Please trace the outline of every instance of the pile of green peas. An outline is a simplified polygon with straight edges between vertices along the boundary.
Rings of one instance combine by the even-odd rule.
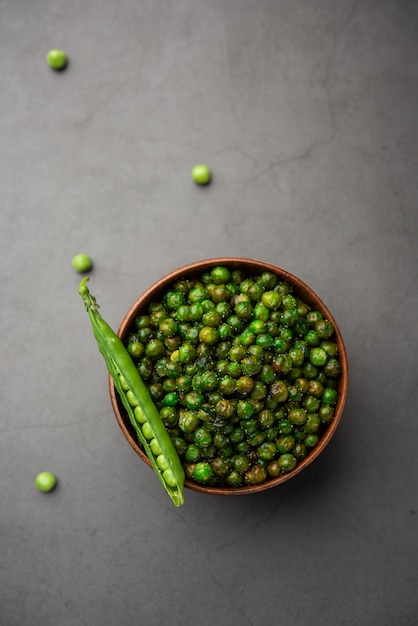
[[[319,442],[324,428],[333,420],[341,367],[333,324],[318,310],[313,310],[296,295],[289,284],[268,271],[249,276],[240,270],[217,266],[195,279],[180,279],[166,290],[160,301],[151,303],[144,314],[138,316],[126,339],[126,346],[159,411],[160,415],[181,460],[187,479],[208,486],[236,487],[260,484],[293,470]]]

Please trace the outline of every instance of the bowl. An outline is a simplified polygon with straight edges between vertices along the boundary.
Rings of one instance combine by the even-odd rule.
[[[286,281],[293,289],[293,293],[306,303],[313,310],[318,310],[334,325],[335,333],[333,339],[337,345],[341,369],[337,387],[338,396],[333,419],[323,430],[319,442],[293,470],[259,484],[236,487],[228,486],[208,486],[186,478],[185,487],[192,490],[213,495],[231,496],[251,494],[275,487],[289,480],[307,468],[324,450],[330,442],[340,422],[346,400],[348,385],[348,367],[346,351],[341,333],[333,316],[319,296],[309,286],[296,276],[284,269],[263,261],[236,257],[223,257],[198,261],[179,268],[169,273],[150,286],[133,304],[124,317],[116,334],[124,341],[132,330],[135,318],[145,312],[150,303],[159,301],[164,293],[172,284],[181,279],[195,279],[217,266],[224,266],[231,270],[241,270],[247,275],[258,275],[265,271],[272,272],[282,281]],[[139,444],[134,430],[116,391],[112,378],[109,376],[109,388],[111,403],[117,421],[127,441],[140,458],[151,467],[151,463]]]

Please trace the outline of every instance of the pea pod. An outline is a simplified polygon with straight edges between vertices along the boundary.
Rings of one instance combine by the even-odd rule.
[[[184,503],[183,489],[185,476],[184,471],[177,453],[161,419],[158,411],[139,373],[121,340],[102,317],[98,311],[99,306],[95,297],[91,295],[86,284],[90,278],[86,277],[80,282],[79,293],[83,300],[91,322],[94,335],[101,353],[104,358],[108,371],[112,377],[117,391],[125,408],[138,437],[162,485],[177,507]]]

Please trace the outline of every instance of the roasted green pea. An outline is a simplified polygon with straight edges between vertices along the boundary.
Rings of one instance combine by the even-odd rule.
[[[212,469],[210,463],[202,461],[201,462],[197,462],[193,472],[193,477],[197,482],[201,482],[205,483],[211,479],[213,475]]]
[[[327,405],[331,405],[336,404],[336,403],[338,399],[338,394],[336,390],[328,387],[329,388],[325,388],[322,396],[322,400],[323,404]]]
[[[223,478],[227,476],[231,470],[231,461],[224,457],[218,456],[211,461],[211,466],[212,470],[215,475]]]
[[[262,304],[269,310],[276,310],[279,306],[281,301],[281,297],[279,293],[275,291],[267,291],[262,294],[261,299]]]
[[[303,430],[307,433],[317,433],[319,429],[321,424],[321,421],[318,413],[309,413],[307,417],[307,419],[303,426]]]
[[[242,477],[237,471],[233,470],[227,475],[226,480],[227,485],[234,488],[239,487],[242,485],[243,479]]]
[[[271,385],[269,391],[270,394],[273,399],[280,403],[282,403],[286,401],[288,397],[288,388],[285,382],[281,380],[278,380]]]
[[[278,354],[272,362],[272,365],[275,370],[276,371],[283,375],[287,374],[292,370],[293,366],[293,362],[291,356],[287,354]]]
[[[320,339],[318,334],[314,329],[313,331],[312,329],[308,331],[304,337],[304,341],[311,347],[315,347],[319,346],[320,342]]]
[[[306,447],[311,448],[315,447],[318,443],[319,441],[319,437],[320,436],[315,433],[311,433],[313,434],[307,434],[304,440]]]
[[[303,401],[303,405],[306,410],[310,413],[314,413],[315,412],[319,409],[320,403],[318,398],[314,396],[310,395],[306,395]]]
[[[267,478],[267,472],[265,468],[261,466],[256,466],[251,468],[246,472],[244,476],[244,480],[246,484],[251,485],[261,484],[265,482]]]
[[[264,271],[261,275],[259,279],[260,284],[266,289],[271,290],[275,288],[278,283],[278,279],[276,275],[268,271]]]
[[[254,400],[260,400],[264,399],[267,395],[268,391],[266,386],[262,381],[258,380],[256,380],[252,389],[251,394],[251,399]],[[263,405],[264,407],[264,402]]]
[[[323,371],[326,376],[329,377],[334,378],[338,377],[341,373],[342,370],[340,362],[335,358],[330,358],[328,362],[324,367]]]
[[[209,345],[213,345],[217,343],[219,335],[217,329],[212,327],[206,326],[205,326],[200,330],[199,335],[199,337],[200,341],[204,343]]]
[[[212,436],[208,429],[203,426],[201,426],[194,431],[193,436],[193,442],[200,448],[205,448],[212,444]]]
[[[238,472],[239,474],[243,474],[249,469],[250,463],[249,459],[244,455],[236,455],[231,458],[231,460],[234,471]]]
[[[221,393],[228,396],[234,393],[236,386],[236,381],[230,376],[224,376],[219,383],[219,389],[220,393]]]
[[[184,294],[178,291],[171,291],[173,292],[169,292],[166,296],[166,304],[169,309],[177,309],[180,305],[184,305],[185,303],[185,299]]]
[[[185,411],[180,414],[178,422],[180,428],[183,432],[188,433],[193,433],[199,425],[200,421],[196,414],[190,411]]]
[[[127,346],[127,349],[129,353],[132,357],[136,359],[143,355],[145,350],[144,346],[141,342],[134,340],[135,341],[130,341]]]
[[[334,408],[330,405],[322,405],[319,410],[319,416],[322,423],[326,424],[330,423],[333,419],[334,417]]]
[[[201,451],[198,446],[195,445],[197,444],[189,444],[186,449],[185,452],[185,461],[188,463],[194,463],[198,461],[201,457]]]
[[[295,440],[293,436],[289,434],[287,435],[283,435],[278,438],[276,442],[277,449],[281,454],[286,453],[291,451],[295,444]]]
[[[281,455],[278,460],[278,463],[280,470],[281,473],[286,473],[291,471],[295,468],[297,463],[297,459],[291,454],[290,453],[286,453]]]
[[[195,302],[190,305],[189,310],[189,320],[194,321],[199,321],[201,320],[204,313],[204,309],[202,304],[199,302]]]
[[[145,353],[147,358],[154,360],[158,359],[163,356],[166,352],[165,346],[161,340],[155,339],[151,339],[147,344],[145,348]]]
[[[221,399],[216,402],[215,407],[216,414],[220,417],[225,419],[229,419],[235,413],[235,408],[234,403],[226,399]]]
[[[252,376],[258,374],[262,368],[262,364],[260,360],[253,356],[249,356],[243,358],[240,363],[243,371],[244,375],[248,376]]]
[[[328,356],[325,350],[319,347],[317,347],[312,349],[309,356],[310,360],[313,365],[321,367],[325,365],[327,361]]]
[[[293,407],[288,413],[288,418],[291,424],[298,426],[302,425],[306,422],[307,416],[307,411],[304,409],[300,407]]]
[[[253,314],[253,309],[250,303],[245,301],[240,301],[235,305],[234,309],[236,316],[241,320],[247,320],[251,318]]]
[[[277,452],[277,446],[272,442],[267,441],[262,443],[257,449],[257,453],[260,459],[268,462],[274,459]]]
[[[249,376],[245,375],[238,378],[235,382],[235,389],[238,394],[242,395],[246,395],[250,394],[254,387],[254,380]]]
[[[273,345],[273,339],[270,334],[265,333],[257,335],[256,340],[256,344],[264,350],[266,350],[270,349]]]

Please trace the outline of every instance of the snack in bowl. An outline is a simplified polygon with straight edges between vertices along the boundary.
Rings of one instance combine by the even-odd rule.
[[[346,353],[341,334],[331,313],[309,286],[285,270],[261,261],[236,258],[218,258],[191,264],[168,274],[147,290],[134,304],[125,316],[118,333],[152,399],[185,473],[185,486],[194,490],[217,495],[239,495],[271,488],[294,476],[317,458],[334,434],[343,412],[348,387],[348,371]],[[121,401],[113,379],[109,378],[111,401],[118,422],[127,440],[141,458],[151,464]]]

